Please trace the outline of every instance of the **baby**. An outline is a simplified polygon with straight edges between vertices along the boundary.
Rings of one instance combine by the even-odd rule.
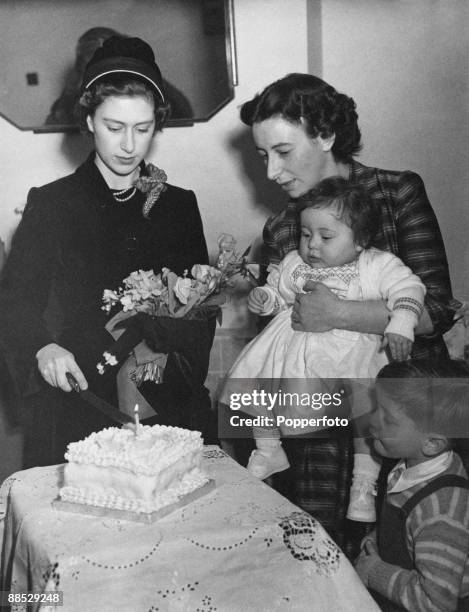
[[[388,361],[381,336],[339,329],[318,333],[292,331],[291,322],[292,307],[296,293],[310,291],[318,281],[324,284],[343,300],[386,300],[389,311],[389,322],[383,333],[393,359],[406,359],[410,353],[414,337],[414,331],[422,311],[425,286],[395,255],[369,247],[379,226],[379,211],[360,186],[354,185],[339,177],[331,177],[320,182],[315,188],[300,199],[301,238],[298,251],[290,252],[278,266],[271,266],[266,286],[254,288],[248,298],[248,307],[252,312],[262,315],[276,315],[273,320],[240,354],[229,373],[220,400],[227,403],[229,394],[238,379],[266,379],[272,391],[303,387],[310,392],[330,391],[330,379],[375,379],[377,373]],[[355,444],[354,478],[351,491],[348,519],[373,522],[375,518],[375,486],[381,463],[372,456],[366,440],[357,432]],[[254,427],[254,436],[257,448],[250,457],[248,469],[252,474],[263,479],[290,466],[281,444],[279,428],[275,427]],[[352,412],[355,417],[370,412],[371,406],[365,393],[359,400],[352,398]],[[288,406],[288,416],[305,416],[305,407]],[[285,416],[287,408],[276,406],[273,410]],[[260,407],[252,410],[255,415],[266,415]],[[317,415],[308,407],[310,417]],[[284,435],[293,433],[283,429]]]

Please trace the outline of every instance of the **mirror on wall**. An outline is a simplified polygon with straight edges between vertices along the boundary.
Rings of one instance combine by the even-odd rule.
[[[103,40],[114,33],[141,37],[151,45],[165,80],[167,94],[172,106],[172,115],[168,126],[190,125],[195,122],[206,121],[232,99],[236,76],[232,0],[59,0],[0,0],[0,114],[19,129],[40,132],[74,131],[78,129],[73,111],[84,67],[94,51]]]

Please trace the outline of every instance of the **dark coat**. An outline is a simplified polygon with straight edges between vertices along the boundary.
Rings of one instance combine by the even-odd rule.
[[[37,414],[44,408],[55,413],[45,418],[62,420],[63,408],[56,407],[76,400],[72,395],[49,387],[38,374],[35,354],[42,347],[53,341],[72,352],[94,392],[113,403],[117,401],[114,374],[99,377],[95,366],[112,341],[104,326],[108,317],[100,308],[103,289],[116,289],[130,272],[139,269],[154,269],[156,273],[165,266],[180,274],[195,263],[207,263],[208,255],[199,211],[194,193],[168,184],[145,220],[140,211],[145,197],[142,193],[127,203],[115,202],[91,155],[73,174],[42,187],[31,189],[21,222],[15,234],[0,283],[0,345],[12,388],[23,410],[25,428],[31,418],[31,410],[37,412],[32,428],[37,428]],[[156,394],[161,396],[166,409],[173,396],[179,410],[189,394],[182,393],[182,376],[169,361],[167,375],[172,390],[162,385]],[[85,434],[89,427],[73,432],[73,424],[65,422],[65,443]],[[93,424],[94,415],[86,411],[80,418],[90,423],[91,431],[103,423],[100,416]],[[176,425],[182,422],[175,417],[163,421]],[[159,403],[157,397],[152,397],[150,403]],[[208,368],[208,350],[204,366]]]

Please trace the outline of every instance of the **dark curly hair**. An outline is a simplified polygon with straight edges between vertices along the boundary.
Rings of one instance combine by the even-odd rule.
[[[335,141],[332,148],[332,152],[337,161],[347,162],[361,150],[360,140],[361,136],[357,121],[358,117],[354,100],[344,94],[338,92],[331,86],[316,76],[299,73],[293,73],[267,86],[263,91],[241,107],[240,116],[242,121],[249,126],[277,115],[281,116],[293,123],[300,123],[305,126],[307,134],[314,139],[318,136],[325,138],[335,135]]]
[[[298,199],[297,210],[299,214],[307,208],[323,209],[333,205],[336,209],[339,218],[347,224],[352,230],[356,244],[366,249],[371,246],[380,226],[381,215],[379,207],[374,203],[361,185],[353,184],[339,176],[333,176],[322,180],[312,189]]]
[[[91,85],[81,96],[78,102],[76,112],[81,130],[87,132],[88,130],[86,120],[87,116],[92,116],[96,110],[104,101],[108,96],[142,96],[152,101],[154,106],[155,126],[155,132],[162,129],[170,113],[170,106],[168,102],[163,102],[151,86],[145,83],[143,80],[131,79],[127,76],[121,75],[109,75],[106,79],[102,79]]]

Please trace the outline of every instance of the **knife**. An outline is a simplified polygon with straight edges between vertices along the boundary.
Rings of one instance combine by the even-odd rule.
[[[134,423],[134,419],[127,414],[117,409],[113,406],[97,396],[89,390],[82,390],[74,376],[68,371],[66,375],[68,381],[74,391],[78,393],[83,400],[115,421],[121,424]]]

